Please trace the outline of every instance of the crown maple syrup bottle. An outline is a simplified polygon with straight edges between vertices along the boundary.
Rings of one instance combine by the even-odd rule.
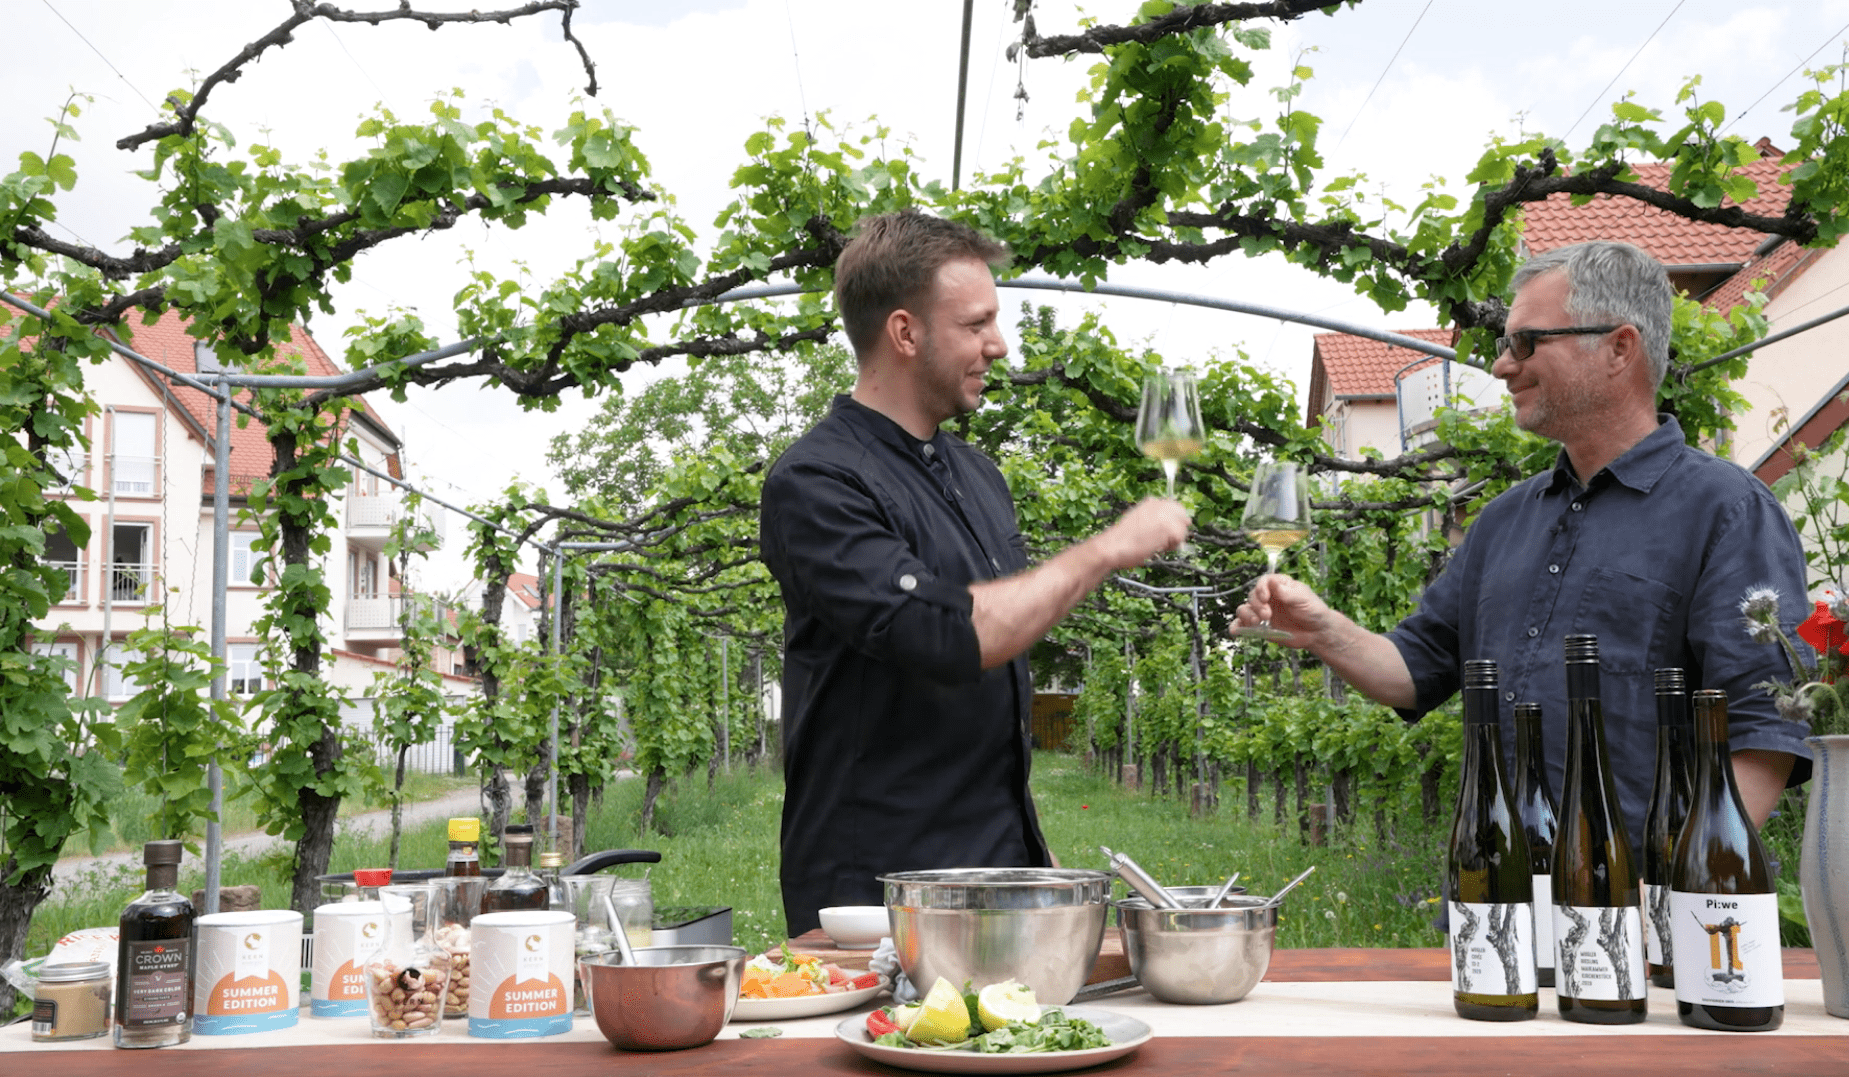
[[[183,845],[178,840],[157,840],[144,845],[144,862],[147,867],[147,890],[124,909],[119,922],[117,984],[113,1023],[113,1041],[116,1047],[145,1049],[186,1043],[191,1036],[194,968],[194,908],[189,899],[175,891]]]

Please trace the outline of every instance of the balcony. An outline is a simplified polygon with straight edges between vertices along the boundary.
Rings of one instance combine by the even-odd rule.
[[[429,595],[417,594],[355,596],[347,599],[344,620],[345,635],[349,646],[396,644],[402,637],[401,625],[407,602],[422,608],[417,611],[426,615],[433,612],[447,624],[448,607]]]
[[[113,488],[116,496],[150,498],[158,495],[158,479],[159,457],[119,456],[113,459]]]
[[[381,548],[390,535],[390,531],[405,514],[404,499],[396,493],[362,493],[350,487],[346,499],[347,528],[350,539],[373,548]],[[445,512],[438,506],[423,504],[418,510],[423,519],[423,526],[434,533],[434,541],[421,547],[423,553],[441,547],[446,536]]]
[[[44,491],[49,494],[68,494],[74,487],[87,485],[86,470],[89,455],[79,449],[54,450],[47,451],[46,464],[58,476]]]
[[[76,560],[56,561],[47,561],[48,566],[65,571],[68,581],[67,587],[61,594],[52,596],[52,604],[57,605],[87,605],[87,575],[85,561],[80,558]]]
[[[109,567],[109,599],[116,604],[139,604],[147,602],[154,589],[154,565],[119,562]]]

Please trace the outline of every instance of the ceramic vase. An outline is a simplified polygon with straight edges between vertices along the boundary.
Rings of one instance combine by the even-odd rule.
[[[1807,738],[1814,760],[1801,854],[1800,887],[1812,942],[1820,968],[1825,1007],[1830,1016],[1849,1019],[1849,735],[1830,735]]]

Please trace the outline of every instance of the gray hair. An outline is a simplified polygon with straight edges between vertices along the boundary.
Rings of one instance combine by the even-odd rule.
[[[1633,325],[1641,336],[1653,388],[1661,385],[1667,371],[1673,295],[1664,266],[1638,247],[1623,242],[1593,241],[1559,247],[1531,258],[1516,271],[1511,285],[1517,291],[1538,277],[1554,271],[1564,272],[1567,281],[1566,312],[1580,322],[1613,322]]]

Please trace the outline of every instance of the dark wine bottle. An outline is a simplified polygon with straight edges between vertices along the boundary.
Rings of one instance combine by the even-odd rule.
[[[1601,1024],[1637,1023],[1646,1019],[1648,1002],[1638,872],[1610,772],[1604,733],[1596,636],[1579,634],[1565,636],[1568,707],[1568,738],[1560,831],[1556,843],[1552,886],[1557,947],[1556,992],[1560,1015],[1567,1020]]]
[[[1538,996],[1534,965],[1534,893],[1528,844],[1513,804],[1503,767],[1497,697],[1498,667],[1493,661],[1473,660],[1464,663],[1464,738],[1457,807],[1451,832],[1446,880],[1454,1005],[1459,1016],[1474,1020],[1509,1021],[1532,1019],[1538,1012]]]
[[[143,846],[148,889],[125,908],[119,920],[118,958],[112,1040],[117,1047],[145,1049],[186,1043],[191,1036],[194,981],[194,908],[190,900],[175,891],[183,844],[176,840],[156,840]]]
[[[1694,694],[1694,785],[1687,818],[1676,840],[1669,906],[1676,960],[1675,984],[1678,1016],[1686,1025],[1720,1031],[1772,1031],[1782,1025],[1784,1006],[1777,892],[1767,852],[1740,799],[1731,762],[1727,730],[1726,694],[1704,689]]]
[[[1536,979],[1539,987],[1555,986],[1555,944],[1552,930],[1551,877],[1558,816],[1557,802],[1546,776],[1541,706],[1535,702],[1518,702],[1514,709],[1516,735],[1514,776],[1512,783],[1516,809],[1529,849],[1535,907],[1535,931]]]
[[[533,871],[530,865],[534,840],[533,826],[525,824],[509,824],[504,831],[504,869],[502,874],[490,883],[482,899],[482,912],[546,910],[550,897],[550,889],[546,881]]]
[[[1642,863],[1642,879],[1645,898],[1646,958],[1650,980],[1655,986],[1673,988],[1673,941],[1669,921],[1669,895],[1675,842],[1688,811],[1691,781],[1689,760],[1690,726],[1685,672],[1677,667],[1655,670],[1657,721],[1656,775],[1648,814]]]

